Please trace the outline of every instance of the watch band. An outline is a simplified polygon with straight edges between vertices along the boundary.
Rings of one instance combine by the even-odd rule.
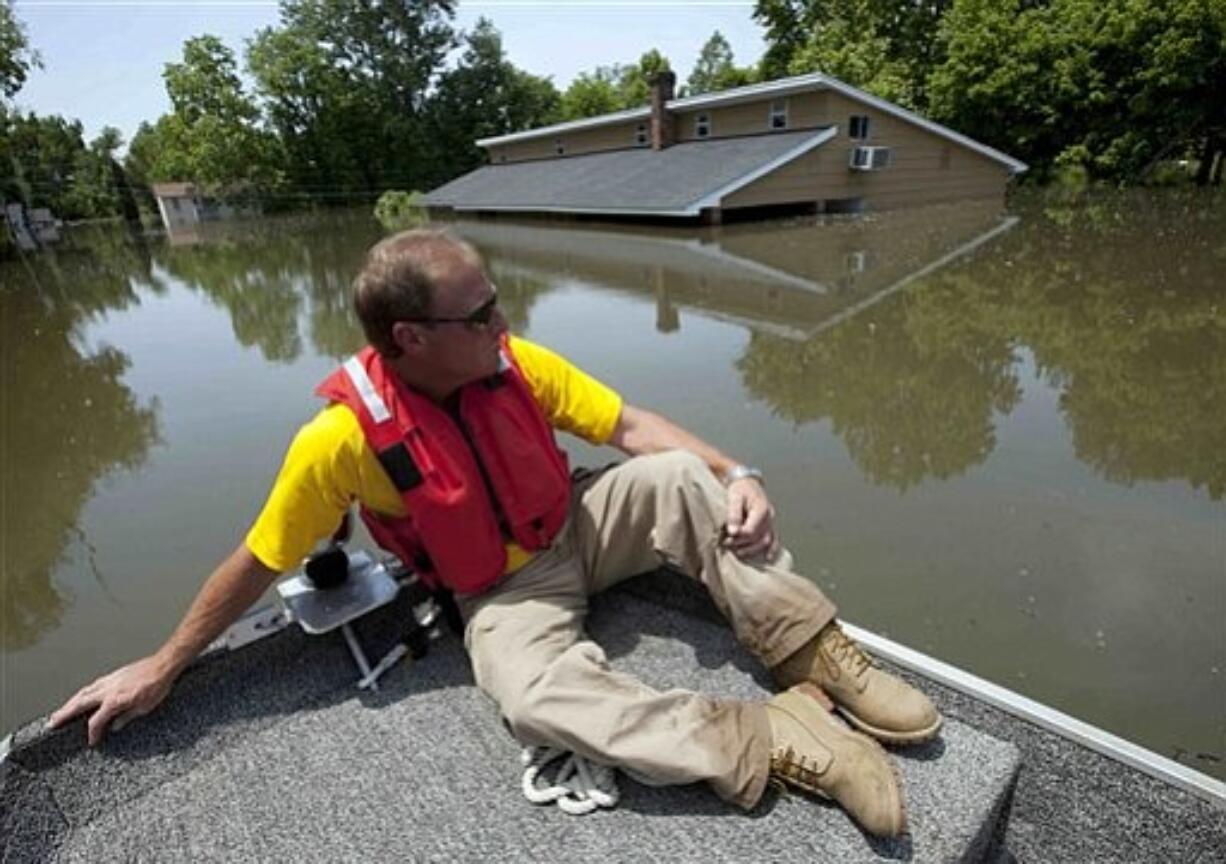
[[[763,473],[760,469],[742,464],[737,464],[725,472],[723,479],[725,487],[738,480],[748,478],[755,479],[764,486],[765,485]]]

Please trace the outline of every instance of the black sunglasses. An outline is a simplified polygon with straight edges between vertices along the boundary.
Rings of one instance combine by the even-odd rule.
[[[466,316],[458,317],[428,318],[430,317],[401,319],[408,322],[426,324],[444,324],[455,323],[464,324],[472,329],[479,330],[489,326],[497,309],[498,299],[496,288],[490,298]]]

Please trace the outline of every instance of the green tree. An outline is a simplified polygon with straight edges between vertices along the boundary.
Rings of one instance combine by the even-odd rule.
[[[561,96],[561,111],[563,119],[570,120],[610,113],[619,110],[622,106],[616,82],[619,76],[618,67],[599,67],[591,73],[580,73]]]
[[[649,102],[651,83],[659,72],[672,69],[669,62],[658,50],[653,48],[643,54],[637,64],[617,64],[597,67],[592,73],[580,73],[561,96],[561,119],[572,120],[642,106]]]
[[[14,14],[10,0],[0,0],[0,97],[7,99],[13,97],[23,86],[30,70],[41,65],[39,54],[30,48],[24,27]]]
[[[642,106],[649,102],[651,84],[659,72],[671,70],[670,63],[658,49],[652,48],[643,54],[637,64],[621,67],[618,83],[619,96],[622,109]]]
[[[927,105],[926,82],[931,70],[943,60],[938,34],[942,17],[951,0],[903,4],[888,0],[759,0],[755,7],[755,18],[767,28],[768,49],[761,66],[765,77],[822,72],[906,106],[922,110]]]
[[[750,84],[756,82],[756,72],[751,68],[740,68],[735,66],[733,52],[729,43],[717,29],[703,47],[687,82],[687,95],[696,95],[709,92],[714,92]]]
[[[50,207],[59,212],[62,198],[70,182],[77,155],[85,147],[80,122],[70,122],[59,116],[39,117],[32,113],[11,112],[0,105],[0,195],[7,200],[24,202],[27,207]]]
[[[1212,165],[1226,144],[1226,1],[1207,0],[1056,0],[1038,5],[1020,0],[958,0],[943,20],[941,39],[946,59],[930,76],[931,109],[937,118],[1031,162],[1040,179],[1059,166],[1078,166],[1094,177],[1118,181],[1138,180],[1158,161],[1199,151],[1205,166]]]
[[[87,147],[77,151],[74,161],[73,172],[59,206],[70,216],[99,217],[122,215],[130,219],[138,218],[126,175],[114,155],[123,142],[120,130],[107,126]]]
[[[288,153],[290,176],[295,186],[311,196],[345,198],[369,196],[388,188],[423,188],[431,173],[431,146],[425,116],[430,91],[457,39],[451,24],[456,0],[421,0],[417,2],[355,3],[348,0],[283,0],[279,26],[262,29],[249,44],[248,66],[267,105],[269,117]]]
[[[143,121],[129,144],[123,163],[123,169],[136,199],[141,206],[148,210],[153,210],[156,206],[150,190],[153,181],[153,167],[156,161],[158,148],[157,136],[154,126]]]
[[[147,133],[141,142],[143,159],[152,151],[152,163],[145,174],[149,180],[191,180],[216,194],[227,195],[244,192],[267,194],[280,184],[281,149],[276,137],[259,127],[260,113],[253,100],[244,93],[233,52],[215,36],[205,35],[185,41],[182,62],[167,64],[163,77],[174,111],[159,120],[151,135]]]
[[[756,0],[753,15],[754,20],[765,28],[766,50],[760,62],[760,72],[762,80],[772,80],[788,75],[793,58],[805,42],[815,22],[814,3],[810,0]]]
[[[486,155],[474,142],[479,139],[550,124],[561,118],[561,98],[549,79],[537,77],[518,69],[505,58],[500,34],[489,20],[482,18],[465,38],[466,48],[456,67],[442,75],[428,107],[430,137],[435,147],[435,169],[430,185],[447,180],[483,164]]]
[[[28,207],[48,207],[60,217],[70,219],[98,218],[120,214],[125,198],[126,182],[115,174],[116,165],[112,153],[122,143],[117,131],[108,127],[88,148],[84,142],[81,124],[56,115],[45,117],[17,112],[11,113],[0,107],[0,198],[22,202]]]

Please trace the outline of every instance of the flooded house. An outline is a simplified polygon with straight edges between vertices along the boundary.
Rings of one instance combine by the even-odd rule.
[[[152,190],[164,226],[173,241],[196,242],[195,230],[201,223],[229,219],[245,212],[245,207],[237,206],[230,201],[207,193],[195,184],[188,182],[153,183]]]
[[[27,208],[21,203],[7,203],[0,210],[0,218],[6,227],[8,238],[20,251],[30,251],[59,241],[62,222],[47,208]]]
[[[428,193],[425,204],[436,210],[475,213],[517,213],[700,221],[709,223],[794,212],[863,212],[967,200],[1002,202],[1010,180],[1028,166],[1000,151],[820,72],[686,98],[674,98],[675,75],[664,71],[654,82],[649,106],[478,140],[490,162]]]

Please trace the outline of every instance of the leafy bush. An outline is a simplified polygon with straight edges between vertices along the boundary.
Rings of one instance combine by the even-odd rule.
[[[424,203],[424,194],[418,191],[408,192],[397,190],[389,190],[380,196],[374,208],[374,215],[384,228],[389,231],[418,227],[430,223],[429,213]]]

